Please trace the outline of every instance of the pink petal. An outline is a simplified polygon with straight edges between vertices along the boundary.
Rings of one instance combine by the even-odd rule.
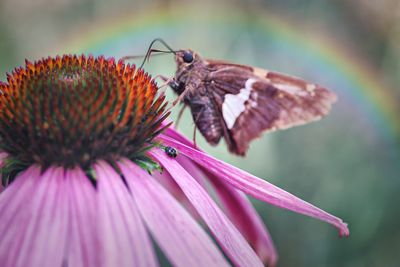
[[[19,247],[24,237],[23,234],[27,225],[23,222],[29,219],[30,215],[26,213],[20,212],[29,200],[31,191],[34,190],[35,181],[35,177],[40,176],[40,168],[36,166],[33,166],[20,174],[18,176],[0,195],[0,212],[1,216],[0,225],[0,266],[10,266],[19,252]],[[23,218],[20,221],[19,218]]]
[[[191,141],[183,135],[178,132],[171,127],[164,129],[163,135],[165,135],[173,139],[178,141],[183,144],[188,146],[191,147],[195,148],[193,142]]]
[[[178,156],[176,159],[180,165],[186,169],[190,174],[193,178],[195,178],[198,183],[204,188],[208,187],[207,186],[205,173],[200,169],[202,167],[200,166],[199,166],[194,162],[190,159],[185,156]]]
[[[68,246],[66,251],[66,255],[68,266],[80,267],[93,266],[100,266],[101,260],[104,255],[100,253],[100,241],[98,237],[98,222],[96,214],[97,208],[97,203],[96,199],[97,195],[95,189],[83,171],[79,168],[74,168],[76,169],[66,171],[65,178],[65,189],[68,193],[70,206],[69,213],[69,225]]]
[[[340,237],[341,235],[349,236],[349,231],[346,224],[340,219],[310,204],[281,189],[267,182],[237,168],[212,157],[200,151],[198,151],[164,135],[160,135],[159,138],[166,144],[175,147],[181,153],[192,159],[227,183],[240,190],[256,198],[276,206],[290,210],[322,220],[336,226],[339,230]]]
[[[250,243],[264,263],[271,267],[275,266],[278,258],[276,250],[271,237],[259,215],[245,195],[241,192],[224,183],[212,175],[207,175],[214,186],[228,216],[235,225]]]
[[[207,193],[194,179],[188,172],[173,159],[166,156],[165,153],[159,150],[153,150],[149,153],[159,161],[175,180],[192,203],[211,231],[225,252],[234,263],[238,266],[263,266],[260,260],[241,234],[227,218]]]
[[[199,214],[197,212],[191,203],[187,198],[180,188],[173,179],[167,172],[161,173],[155,172],[151,174],[163,187],[169,191],[173,197],[187,209],[190,214],[195,220],[199,220],[200,218]]]
[[[203,176],[207,176],[207,178],[213,185],[219,198],[222,202],[224,209],[231,220],[249,242],[262,260],[272,267],[276,265],[278,256],[272,240],[269,233],[257,212],[252,205],[243,194],[220,180],[204,168],[200,167],[190,159],[186,157],[179,157],[178,155],[177,160],[199,183],[204,184],[202,180]],[[172,129],[168,127],[165,131],[166,134],[176,140],[190,147],[194,148],[194,144],[185,137]]]
[[[128,160],[125,160],[119,164],[121,169],[125,176],[141,214],[156,241],[174,266],[180,266],[184,267],[189,266],[198,267],[207,266],[229,266],[220,251],[205,232],[176,200],[146,172]]]
[[[7,157],[7,154],[3,152],[0,152],[0,170],[2,167],[4,159]],[[1,180],[0,178],[0,180],[0,194],[4,189],[2,185]],[[1,179],[1,175],[0,177]]]
[[[99,213],[98,221],[102,244],[104,247],[104,266],[141,266],[145,267],[158,266],[157,259],[150,240],[133,199],[127,188],[124,184],[121,178],[110,165],[105,162],[101,162],[93,166],[97,176]]]
[[[6,221],[5,220],[6,210],[9,212],[18,210],[20,206],[24,204],[24,200],[27,196],[27,192],[31,190],[31,188],[34,184],[34,179],[29,179],[32,177],[36,177],[40,176],[40,167],[34,165],[19,174],[15,179],[0,195],[0,213],[2,217],[2,222]],[[1,231],[3,224],[0,224],[0,236],[2,232]],[[21,200],[18,199],[21,198]]]
[[[39,176],[37,172],[37,167],[33,167],[22,174],[3,193],[8,197],[1,196],[1,202],[7,200],[11,202],[17,202],[17,204],[4,207],[3,220],[6,214],[13,214],[11,220],[7,222],[6,227],[2,226],[2,236],[0,248],[0,266],[61,266],[63,262],[67,235],[68,219],[68,206],[67,195],[63,189],[63,169],[59,168],[49,168],[43,175]],[[11,196],[5,193],[12,192],[18,185],[24,191],[25,195],[17,194]],[[26,177],[26,173],[34,174],[36,176]],[[22,181],[17,183],[20,177]]]

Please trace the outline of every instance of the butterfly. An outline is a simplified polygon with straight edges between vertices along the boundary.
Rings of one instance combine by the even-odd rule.
[[[175,78],[168,84],[179,96],[179,100],[189,107],[196,126],[209,144],[217,145],[223,137],[231,153],[244,156],[248,150],[250,142],[265,132],[269,132],[303,124],[320,119],[329,113],[331,106],[337,99],[336,95],[329,90],[317,84],[308,82],[299,78],[250,66],[230,63],[224,61],[204,58],[194,51],[189,49],[174,51],[177,68]]]
[[[308,82],[302,79],[284,74],[250,66],[231,63],[225,61],[212,59],[205,59],[198,53],[190,49],[182,50],[173,50],[163,39],[157,38],[151,42],[143,61],[139,68],[143,66],[153,53],[174,53],[177,66],[175,76],[171,79],[158,74],[173,90],[179,96],[174,103],[181,102],[190,108],[192,116],[197,128],[210,145],[216,145],[224,138],[230,152],[244,157],[251,141],[261,136],[262,133],[288,128],[318,120],[330,113],[331,106],[337,99],[335,93],[317,84]],[[153,45],[158,42],[166,47],[167,51],[152,49]],[[134,59],[143,56],[127,56],[122,59]]]

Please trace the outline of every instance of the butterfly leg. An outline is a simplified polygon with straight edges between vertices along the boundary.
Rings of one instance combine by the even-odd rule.
[[[201,116],[204,110],[205,110],[204,107],[199,111],[199,112],[196,117],[194,121],[195,126],[194,129],[193,134],[193,138],[194,148],[197,148],[196,138],[197,128],[198,128],[197,126],[197,122]]]
[[[152,80],[160,79],[164,82],[158,87],[159,90],[170,85],[174,80],[173,76],[172,78],[169,78],[162,75],[156,75]],[[166,90],[162,91],[165,92],[165,91]]]
[[[178,115],[175,125],[174,123],[174,128],[177,129],[178,127],[178,125],[185,109],[186,107],[186,105],[183,105],[178,114]]]
[[[173,101],[172,106],[175,106],[177,103],[182,102],[185,96],[185,92],[184,92],[181,94]]]
[[[194,127],[193,136],[193,140],[194,148],[197,149],[196,134],[197,130],[197,126]]]
[[[172,103],[172,104],[167,111],[169,111],[178,104],[178,103],[183,102],[185,96],[185,92],[184,92],[178,96]]]

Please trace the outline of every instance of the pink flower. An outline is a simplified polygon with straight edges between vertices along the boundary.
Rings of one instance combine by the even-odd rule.
[[[0,83],[0,168],[5,188],[0,197],[0,266],[159,266],[153,245],[154,241],[174,266],[249,266],[275,266],[277,257],[270,235],[244,193],[268,203],[322,220],[338,227],[340,235],[349,235],[347,225],[337,218],[269,183],[214,158],[194,148],[191,142],[172,129],[161,125],[165,116],[163,98],[156,98],[156,87],[148,75],[129,66],[102,58],[64,56],[63,58],[49,58],[16,70],[8,79],[8,83]],[[177,158],[167,155],[164,145],[178,149]],[[208,191],[210,185],[222,206],[218,206]],[[200,225],[201,220],[216,240],[217,245]]]

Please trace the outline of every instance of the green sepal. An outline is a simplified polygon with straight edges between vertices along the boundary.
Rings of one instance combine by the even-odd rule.
[[[152,172],[157,171],[162,172],[163,169],[162,168],[158,163],[151,158],[147,156],[142,156],[137,158],[136,158],[133,160],[137,165],[151,174]]]
[[[0,169],[1,181],[3,186],[5,187],[9,185],[15,178],[18,174],[28,168],[31,164],[29,163],[23,162],[17,159],[11,157],[7,157],[3,162],[3,164]]]

